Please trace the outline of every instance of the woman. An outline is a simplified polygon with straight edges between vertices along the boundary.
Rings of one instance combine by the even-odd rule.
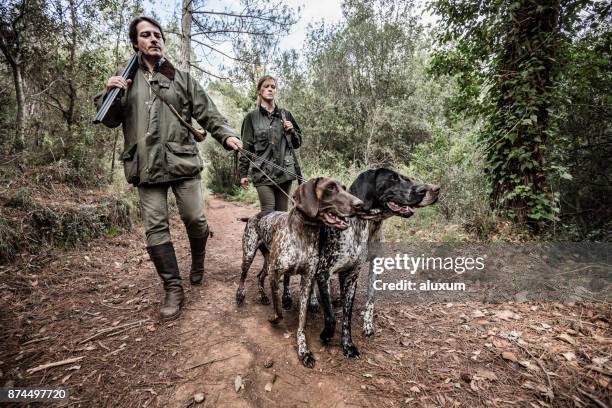
[[[302,142],[300,129],[290,112],[281,109],[274,103],[277,91],[277,82],[274,77],[267,75],[259,80],[257,85],[258,95],[256,109],[248,113],[244,119],[241,130],[241,138],[245,149],[258,157],[241,154],[239,168],[241,188],[247,189],[249,182],[247,175],[250,167],[252,180],[257,190],[262,211],[268,210],[287,211],[288,207],[288,197],[292,181],[297,178],[298,174],[296,167],[297,162],[293,149],[298,149]],[[271,165],[266,161],[273,162],[276,166]]]

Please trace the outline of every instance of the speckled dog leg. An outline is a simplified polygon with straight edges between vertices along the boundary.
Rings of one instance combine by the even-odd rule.
[[[308,348],[305,332],[305,328],[307,317],[308,302],[314,281],[314,276],[316,272],[316,263],[311,266],[306,274],[301,276],[301,285],[299,311],[299,321],[296,336],[298,352],[298,356],[302,362],[304,366],[310,368],[314,367],[315,361],[313,354]]]
[[[374,314],[374,286],[375,274],[373,273],[372,268],[370,268],[368,282],[366,303],[364,312],[363,325],[363,333],[367,338],[375,334],[375,327],[373,322]]]
[[[357,275],[354,270],[347,272],[345,280],[343,278],[344,284],[343,314],[342,329],[342,339],[341,341],[344,355],[350,358],[354,358],[359,357],[360,353],[352,341],[351,325],[352,313],[357,281]]]
[[[260,296],[260,303],[264,305],[270,305],[270,300],[266,294],[264,289],[265,279],[268,274],[268,262],[269,254],[267,250],[261,250],[264,254],[264,264],[261,270],[258,275],[258,288]]]
[[[319,271],[316,275],[316,280],[319,291],[319,296],[323,311],[325,324],[324,328],[320,335],[321,341],[325,344],[329,343],[334,334],[335,330],[336,320],[331,300],[331,296],[329,290],[329,280],[325,271]]]
[[[236,301],[238,305],[243,304],[245,297],[245,281],[250,267],[252,263],[258,248],[261,243],[258,235],[253,223],[249,221],[246,226],[242,241],[243,253],[240,282],[236,294]]]
[[[278,289],[279,283],[279,273],[273,268],[276,268],[276,265],[270,265],[270,275],[269,279],[270,281],[272,301],[274,313],[269,319],[270,323],[276,324],[283,318],[283,314],[281,306],[281,302],[280,293]]]

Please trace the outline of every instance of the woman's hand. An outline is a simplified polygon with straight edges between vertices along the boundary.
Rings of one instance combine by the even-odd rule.
[[[285,130],[289,131],[295,128],[294,127],[292,123],[293,122],[286,120],[288,121],[284,121],[283,124]]]
[[[225,142],[226,146],[234,150],[239,150],[243,148],[243,145],[241,140],[237,138],[232,136],[232,137],[227,138]]]
[[[241,187],[245,190],[247,190],[249,185],[249,181],[247,177],[244,177],[240,179],[240,183]]]

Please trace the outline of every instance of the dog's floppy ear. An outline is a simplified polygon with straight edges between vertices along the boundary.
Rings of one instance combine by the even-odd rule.
[[[363,210],[367,211],[371,210],[375,202],[376,194],[376,170],[367,170],[359,175],[351,185],[349,189],[350,193],[364,202]]]
[[[316,188],[317,184],[321,178],[314,178],[300,185],[293,195],[295,206],[305,214],[308,218],[314,218],[317,216],[319,207],[319,199],[316,193]]]

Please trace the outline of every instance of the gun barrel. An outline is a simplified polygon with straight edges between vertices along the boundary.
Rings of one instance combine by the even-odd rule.
[[[121,88],[114,88],[106,94],[103,101],[102,105],[96,114],[93,120],[93,124],[101,123],[106,116],[110,108],[121,92]],[[126,80],[130,78],[137,67],[137,63],[138,59],[137,54],[134,54],[129,61],[122,72],[121,76]]]

